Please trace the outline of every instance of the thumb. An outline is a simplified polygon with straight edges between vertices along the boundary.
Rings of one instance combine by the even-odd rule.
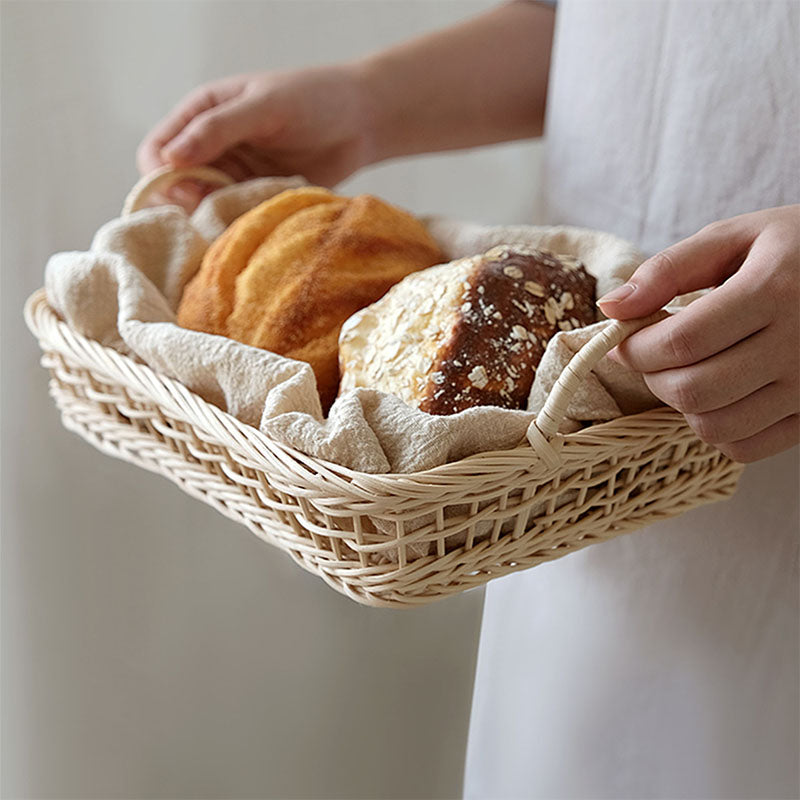
[[[169,163],[177,167],[195,166],[211,163],[229,149],[244,140],[250,135],[253,117],[252,107],[246,101],[236,98],[221,104],[198,115],[170,141],[161,149],[160,154]]]
[[[606,316],[623,320],[643,317],[655,312],[677,296],[689,292],[719,285],[740,268],[755,235],[744,226],[731,225],[726,221],[708,226],[692,236],[660,252],[642,263],[626,283],[601,297],[596,303]]]

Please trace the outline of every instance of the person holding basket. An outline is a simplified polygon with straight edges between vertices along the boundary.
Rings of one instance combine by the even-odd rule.
[[[794,2],[654,2],[543,3],[514,0],[455,26],[349,62],[322,67],[236,76],[201,86],[185,98],[144,138],[138,153],[139,170],[212,164],[238,180],[270,175],[302,175],[311,182],[331,187],[360,169],[388,159],[546,135],[543,197],[549,221],[605,230],[638,243],[650,255],[626,283],[597,301],[606,316],[626,320],[650,315],[681,293],[709,289],[685,310],[635,333],[609,356],[641,374],[654,395],[683,413],[698,436],[738,462],[752,462],[731,502],[690,512],[640,533],[492,583],[487,593],[466,774],[466,797],[793,797],[800,789],[798,770],[797,494],[800,429],[800,116],[797,52],[790,39],[800,26],[800,7]],[[202,187],[183,183],[170,199],[192,208],[202,196]]]

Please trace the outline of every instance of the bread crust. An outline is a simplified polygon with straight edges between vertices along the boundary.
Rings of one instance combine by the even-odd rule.
[[[525,408],[535,373],[548,341],[559,331],[585,326],[596,320],[594,279],[575,258],[530,248],[501,246],[475,258],[456,261],[407,278],[380,301],[347,321],[340,337],[341,389],[368,386],[396,394],[427,413],[444,415],[483,405],[517,409]],[[433,308],[426,311],[427,297],[434,297]],[[421,309],[416,320],[409,307]],[[436,288],[444,283],[447,287],[443,292]]]
[[[347,199],[315,186],[285,191],[256,207],[235,221],[210,247],[198,272],[186,288],[176,315],[180,326],[221,335],[295,359],[307,361],[314,369],[323,409],[330,408],[338,389],[338,336],[342,323],[358,310],[380,298],[393,285],[412,272],[439,263],[445,258],[423,224],[410,214],[367,194]]]

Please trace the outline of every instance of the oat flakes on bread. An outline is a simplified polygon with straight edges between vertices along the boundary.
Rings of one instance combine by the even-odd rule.
[[[446,415],[484,404],[514,409],[525,408],[535,372],[549,339],[561,330],[569,330],[596,322],[595,280],[576,259],[532,248],[500,245],[484,254],[433,267],[406,278],[377,302],[355,314],[343,326],[340,336],[340,392],[357,387],[369,387],[390,393],[430,414]]]
[[[341,324],[355,312],[380,298],[388,289],[410,273],[442,262],[445,258],[423,224],[412,215],[368,194],[346,199],[318,186],[286,190],[239,217],[209,248],[199,270],[187,286],[176,314],[180,326],[226,336],[238,341],[309,363],[313,368],[324,410],[332,404],[338,389],[338,337]]]

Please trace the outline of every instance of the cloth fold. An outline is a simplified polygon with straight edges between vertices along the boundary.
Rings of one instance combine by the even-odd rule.
[[[420,471],[481,452],[511,448],[523,441],[528,427],[567,361],[607,321],[579,330],[560,333],[549,343],[537,373],[526,412],[481,406],[447,417],[428,415],[385,393],[361,388],[340,395],[324,419],[311,366],[222,337],[180,328],[174,314],[186,283],[198,269],[208,245],[240,214],[282,191],[305,184],[301,178],[264,178],[220,189],[205,199],[191,217],[173,205],[146,209],[109,222],[97,232],[88,251],[52,255],[46,267],[46,292],[51,305],[75,331],[117,350],[178,381],[209,402],[290,447],[352,469],[371,473]],[[487,226],[430,217],[424,221],[450,260],[481,252],[499,244],[525,244],[580,258],[597,280],[600,295],[626,280],[643,258],[632,245],[607,233],[569,227]],[[605,359],[572,399],[562,432],[654,407],[660,402],[650,394],[640,377]]]

